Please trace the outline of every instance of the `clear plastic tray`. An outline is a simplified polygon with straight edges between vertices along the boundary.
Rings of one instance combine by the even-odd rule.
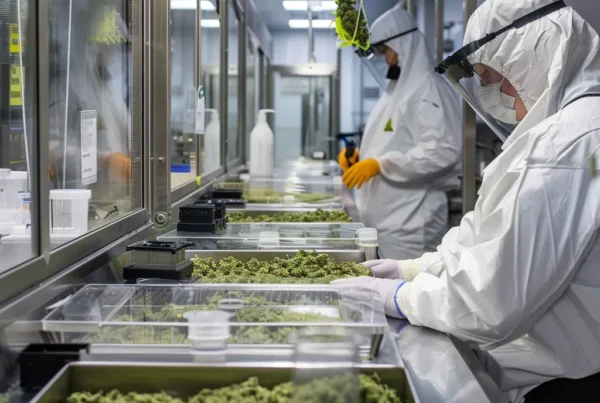
[[[278,232],[280,239],[324,239],[331,240],[336,239],[355,240],[357,231],[365,226],[360,223],[232,223],[227,225],[226,229],[220,233],[216,234],[210,233],[195,233],[176,231],[172,231],[158,237],[157,240],[163,242],[175,242],[185,240],[189,242],[193,242],[200,239],[260,239],[261,234],[267,232]]]
[[[336,250],[348,250],[355,251],[359,249],[354,239],[325,239],[303,238],[280,238],[278,246],[272,244],[266,245],[259,239],[225,238],[188,238],[184,236],[180,238],[174,237],[173,239],[185,239],[195,244],[190,250],[205,251],[216,251],[220,250],[235,251],[248,251],[271,250],[289,251],[293,253],[294,251],[303,250],[327,251]]]
[[[220,324],[229,328],[229,338],[225,341],[231,344],[291,344],[289,338],[297,329],[332,327],[360,337],[371,350],[381,342],[387,323],[379,294],[365,289],[341,289],[329,286],[229,284],[216,285],[200,284],[186,285],[160,284],[140,284],[136,285],[87,285],[42,320],[44,331],[59,333],[57,339],[64,343],[83,342],[117,344],[189,344],[189,332],[197,334],[202,328],[203,323],[188,321],[192,312],[221,311],[229,314],[227,323],[204,323],[207,327],[222,330]],[[219,318],[224,316],[217,314],[208,317]],[[197,315],[204,318],[208,315]]]
[[[254,178],[238,177],[217,185],[216,188],[243,190],[243,198],[252,205],[259,204],[274,204],[304,206],[316,205],[333,208],[338,207],[339,203],[341,190],[340,181],[333,176],[314,176],[302,177],[288,173],[279,178]]]

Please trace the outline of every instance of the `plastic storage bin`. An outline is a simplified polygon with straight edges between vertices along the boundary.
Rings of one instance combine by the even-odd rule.
[[[289,338],[297,329],[322,327],[343,329],[345,333],[360,338],[362,346],[376,356],[387,325],[382,301],[378,293],[362,288],[348,289],[331,286],[232,284],[156,285],[87,285],[65,303],[43,319],[43,330],[59,333],[58,337],[63,342],[78,342],[132,344],[189,344],[190,324],[194,326],[190,334],[202,336],[200,315],[195,316],[188,312],[221,311],[229,315],[214,315],[207,332],[218,332],[221,336],[228,326],[229,344],[290,344]]]
[[[87,189],[68,189],[64,190],[50,190],[51,210],[51,232],[57,234],[64,233],[69,234],[73,233],[80,234],[85,234],[88,230],[88,218],[89,202],[91,198],[91,190]]]

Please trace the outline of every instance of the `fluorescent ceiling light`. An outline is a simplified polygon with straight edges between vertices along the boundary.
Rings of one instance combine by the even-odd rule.
[[[308,11],[308,1],[304,0],[283,0],[283,6],[286,10],[291,11]],[[337,9],[337,5],[336,5],[335,1],[317,1],[314,3],[320,3],[320,6],[316,6],[312,7],[312,11],[333,11]]]
[[[197,2],[196,0],[171,0],[171,9],[195,10]],[[216,9],[214,5],[208,0],[201,0],[201,9],[209,11],[215,11]]]
[[[289,27],[297,29],[307,29],[309,26],[309,20],[289,20]],[[330,20],[313,20],[313,28],[318,29],[327,29],[331,27],[332,21]]]
[[[220,26],[220,21],[216,19],[205,19],[201,20],[201,27],[206,28],[219,28]]]

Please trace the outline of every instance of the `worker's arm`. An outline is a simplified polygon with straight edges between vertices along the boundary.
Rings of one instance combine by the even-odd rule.
[[[450,95],[442,98],[439,91],[434,82],[428,82],[425,88],[419,89],[419,95],[414,105],[407,105],[409,118],[405,122],[411,135],[417,140],[414,147],[404,152],[395,150],[384,154],[377,158],[381,169],[381,175],[387,180],[393,183],[408,185],[423,185],[441,178],[451,173],[460,159],[461,154],[460,115],[454,98]],[[396,132],[395,136],[402,135]]]
[[[474,213],[462,220],[455,238],[445,238],[438,252],[445,268],[439,277],[428,273],[421,273],[411,282],[404,285],[397,293],[396,300],[402,311],[412,323],[455,335],[465,340],[476,342],[483,348],[492,348],[524,336],[572,282],[580,260],[593,240],[597,229],[599,184],[593,182],[587,170],[525,167],[520,170],[506,173],[500,182],[486,191],[477,203]]]

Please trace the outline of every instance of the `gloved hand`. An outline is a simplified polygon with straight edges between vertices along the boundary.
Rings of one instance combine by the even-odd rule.
[[[347,156],[348,151],[347,147],[341,150],[341,151],[338,157],[338,161],[343,173],[347,172],[351,166],[357,163],[359,159],[359,152],[358,148],[354,148],[354,152],[351,156]]]
[[[385,314],[391,317],[401,319],[406,319],[406,317],[398,304],[396,297],[397,293],[406,283],[402,280],[382,279],[364,276],[355,278],[338,280],[331,282],[332,285],[340,287],[353,287],[369,289],[379,293],[383,301]]]
[[[131,176],[132,166],[131,159],[128,155],[121,153],[112,153],[108,155],[107,160],[108,168],[114,173],[119,176],[122,181],[126,182],[131,180]]]
[[[382,260],[373,260],[362,263],[362,265],[370,269],[374,277],[384,279],[399,279],[403,280],[400,265],[400,261],[389,259]]]
[[[363,184],[368,181],[373,177],[380,174],[381,170],[380,166],[377,160],[373,158],[361,161],[354,165],[344,174],[342,178],[345,185],[350,189],[356,187],[360,189]]]

